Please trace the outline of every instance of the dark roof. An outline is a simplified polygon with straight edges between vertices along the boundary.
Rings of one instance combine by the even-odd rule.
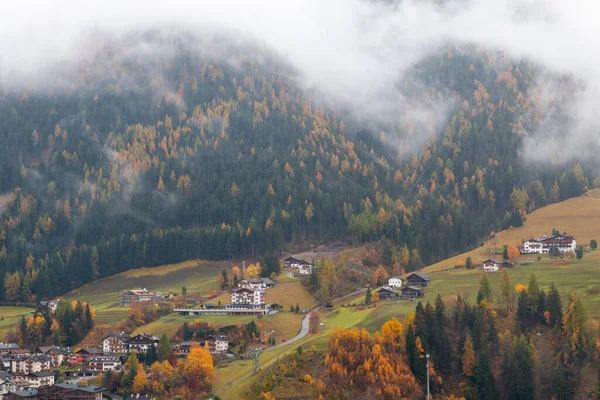
[[[123,333],[111,333],[104,336],[103,339],[104,340],[110,337],[115,337],[125,340],[129,339],[129,336],[122,332]]]
[[[303,260],[293,257],[289,257],[284,260],[285,261],[301,261]]]
[[[266,284],[269,285],[275,285],[275,282],[273,281],[269,278],[258,278],[261,280]]]
[[[419,287],[413,286],[408,286],[402,289],[403,290],[409,289],[412,290],[419,291],[423,291],[423,289]]]
[[[29,358],[36,362],[49,362],[53,360],[50,356],[43,354],[33,354],[35,355],[27,354],[18,354],[20,355],[15,355],[14,358],[16,360],[25,360]]]
[[[130,338],[129,341],[130,343],[143,342],[157,342],[161,339],[151,334],[145,333],[140,333]]]
[[[496,259],[489,258],[485,260],[481,263],[485,263],[489,261],[490,261],[497,264],[502,264],[502,261],[500,261]]]
[[[79,354],[79,353],[96,354],[102,354],[102,350],[99,349],[95,347],[85,347],[76,352]]]
[[[383,291],[387,291],[396,294],[400,294],[396,290],[392,288],[387,286],[384,286],[380,288],[378,292]]]
[[[12,392],[10,392],[10,394],[25,398],[30,397],[37,397],[38,395],[38,390],[36,389],[27,389],[25,390],[19,390]]]
[[[46,371],[33,372],[29,373],[29,375],[33,375],[39,377],[43,377],[54,376],[54,372],[53,371],[45,370]]]
[[[80,390],[85,391],[91,393],[98,393],[106,390],[105,388],[98,386],[92,385],[86,386],[82,386],[72,383],[60,383],[62,384],[57,384],[53,386],[58,387],[69,390]]]
[[[430,280],[430,279],[427,275],[422,273],[415,272],[411,274],[407,277],[407,279],[413,276],[416,276],[420,278],[421,279],[426,280]]]
[[[100,356],[94,356],[87,358],[88,363],[89,362],[105,362],[109,361],[116,362],[120,360],[120,357],[118,356],[98,355]]]
[[[20,347],[15,343],[0,343],[0,350],[13,349],[20,349]]]

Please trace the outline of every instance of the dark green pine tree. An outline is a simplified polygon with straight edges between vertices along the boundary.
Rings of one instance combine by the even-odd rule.
[[[507,247],[504,247],[503,252],[503,254],[502,255],[504,260],[509,260],[509,257]]]
[[[579,261],[580,260],[583,258],[583,247],[581,246],[579,246],[576,252],[576,257]]]
[[[145,364],[149,366],[153,364],[154,362],[158,361],[158,355],[156,347],[157,346],[151,345],[148,349],[146,353],[145,360]]]
[[[562,329],[563,313],[562,303],[559,291],[552,282],[549,288],[548,294],[546,297],[546,306],[545,308],[548,313],[548,319],[547,323],[552,327],[557,326]]]
[[[472,380],[476,391],[478,400],[496,400],[500,398],[492,372],[489,358],[486,351],[480,352],[474,367]]]
[[[182,335],[184,340],[189,340],[192,338],[193,334],[193,333],[189,326],[188,322],[184,322],[182,331]]]
[[[519,295],[517,303],[517,320],[519,324],[521,331],[524,331],[528,329],[530,324],[530,315],[529,300],[527,292],[524,289]]]
[[[86,333],[90,331],[92,329],[93,325],[93,319],[91,309],[89,303],[87,303],[85,307],[85,327]]]
[[[73,314],[73,310],[70,303],[66,301],[60,323],[64,338],[64,342],[63,345],[70,346],[77,343],[74,336],[73,321],[74,317]]]
[[[420,337],[423,347],[426,348],[428,343],[427,330],[427,319],[425,315],[425,309],[420,301],[417,304],[415,311],[415,336]]]
[[[30,342],[27,327],[27,323],[25,319],[25,316],[22,316],[19,327],[20,334],[23,342],[23,344],[25,347],[29,345]]]
[[[164,334],[164,331],[160,338],[160,340],[158,346],[158,360],[162,362],[163,361],[167,360],[172,349],[171,346],[170,342],[165,332]]]
[[[496,326],[495,318],[491,314],[488,317],[488,322],[487,341],[489,348],[489,350],[492,355],[497,355],[499,348],[499,341],[498,332]]]
[[[573,399],[575,394],[576,388],[576,384],[575,379],[569,367],[562,361],[564,358],[563,352],[559,356],[559,360],[557,368],[555,372],[554,379],[554,393],[557,399],[565,400],[569,400]]]
[[[506,397],[507,400],[534,400],[536,391],[535,388],[535,381],[533,371],[533,351],[522,335],[519,339],[515,339],[510,353],[510,357],[508,357],[503,369],[503,375],[505,379],[505,386],[507,390]]]
[[[492,300],[492,295],[491,288],[489,282],[487,278],[487,274],[484,273],[480,281],[480,288],[477,295],[477,304],[480,304],[482,300],[486,300],[487,302],[491,302]]]
[[[365,303],[366,305],[370,305],[372,300],[372,293],[370,288],[367,288],[367,290],[365,296]]]

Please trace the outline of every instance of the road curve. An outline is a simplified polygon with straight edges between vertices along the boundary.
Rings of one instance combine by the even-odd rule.
[[[288,340],[284,343],[281,343],[262,352],[264,353],[292,344],[297,341],[303,338],[308,334],[310,325],[310,318],[311,312],[320,310],[323,305],[319,305],[308,311],[302,320],[302,324],[299,333],[293,338]],[[364,288],[340,297],[333,300],[334,303],[349,297],[351,297],[366,291],[366,288]],[[230,387],[251,374],[250,372],[231,382],[223,387],[224,388]]]

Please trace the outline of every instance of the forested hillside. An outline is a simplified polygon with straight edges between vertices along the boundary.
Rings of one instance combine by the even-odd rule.
[[[385,132],[372,132],[308,97],[295,86],[293,72],[273,56],[229,46],[225,43],[206,43],[206,48],[222,47],[221,51],[197,51],[205,45],[145,35],[107,44],[74,70],[57,71],[64,83],[25,89],[19,83],[4,84],[0,97],[0,187],[3,216],[0,225],[0,275],[6,290],[1,295],[7,301],[49,298],[85,283],[130,268],[159,265],[196,257],[210,259],[257,258],[267,251],[280,249],[285,242],[343,240],[357,244],[386,237],[394,241],[399,255],[405,247],[410,257],[399,260],[410,270],[473,247],[490,231],[520,225],[526,213],[544,204],[579,195],[598,174],[578,165],[532,167],[520,154],[523,133],[536,131],[548,121],[545,111],[560,112],[560,104],[550,106],[539,88],[541,72],[526,62],[516,64],[481,51],[452,51],[419,64],[397,84],[407,98],[422,101],[442,99],[454,105],[442,131],[411,155],[398,154]],[[169,52],[158,57],[131,50],[132,45],[152,47],[158,40]],[[407,124],[406,135],[421,135],[413,125]]]

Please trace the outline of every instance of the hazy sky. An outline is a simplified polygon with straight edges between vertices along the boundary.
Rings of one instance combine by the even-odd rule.
[[[585,100],[572,110],[581,126],[570,130],[573,139],[553,150],[573,152],[569,144],[582,140],[598,143],[598,124],[590,117],[600,104],[600,74],[596,61],[600,39],[600,25],[597,20],[600,3],[590,0],[448,0],[442,9],[424,0],[403,0],[399,5],[367,0],[308,0],[294,1],[272,0],[172,0],[168,1],[134,0],[20,0],[3,4],[3,22],[0,26],[0,65],[4,71],[17,70],[25,77],[37,77],[52,83],[52,76],[44,76],[47,65],[79,59],[81,40],[94,30],[118,34],[149,28],[180,28],[198,32],[234,30],[239,38],[258,40],[285,57],[299,72],[304,86],[319,90],[326,98],[349,108],[361,118],[386,118],[396,113],[403,100],[392,86],[408,67],[448,42],[474,42],[501,49],[515,58],[526,57],[556,72],[571,72],[587,85]],[[436,114],[444,107],[431,109]]]

